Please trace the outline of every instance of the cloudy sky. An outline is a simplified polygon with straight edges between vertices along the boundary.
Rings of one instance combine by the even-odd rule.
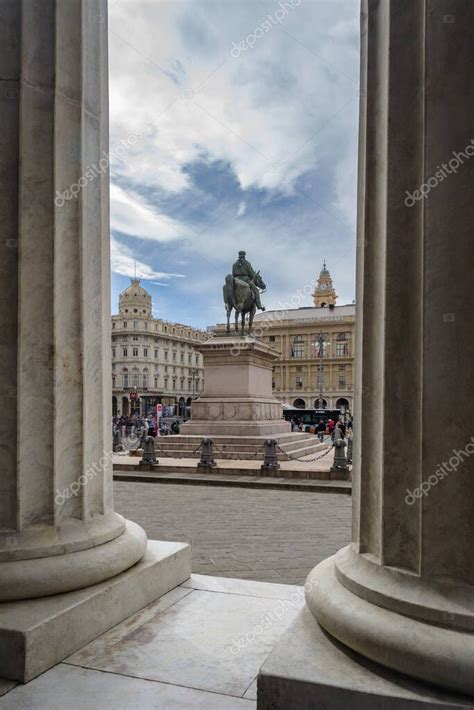
[[[112,281],[112,306],[116,313],[118,295],[136,271],[153,297],[155,316],[203,327],[223,320],[222,284],[240,248],[244,249],[255,268],[260,268],[268,287],[262,301],[269,308],[277,308],[315,278],[325,257],[340,297],[339,304],[354,299],[355,221],[359,61],[359,0],[216,0],[109,0],[110,66]],[[312,305],[310,296],[302,305]]]

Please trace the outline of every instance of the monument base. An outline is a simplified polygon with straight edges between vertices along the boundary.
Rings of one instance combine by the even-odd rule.
[[[278,353],[267,344],[249,337],[221,336],[213,338],[197,347],[203,355],[204,365],[204,390],[201,396],[192,403],[192,419],[181,426],[181,434],[186,435],[215,436],[240,436],[244,437],[261,436],[268,437],[291,432],[291,425],[283,419],[282,403],[274,397],[272,389],[272,366],[278,358]]]
[[[422,683],[385,668],[360,656],[338,642],[323,630],[306,606],[279,642],[261,669],[258,679],[258,710],[312,710],[316,708],[329,708],[335,710],[396,710],[403,708],[418,710],[473,710],[474,698],[441,691],[427,684]]]
[[[181,432],[183,435],[218,436],[259,437],[272,437],[281,434],[287,434],[290,430],[290,424],[284,421],[276,421],[272,420],[266,421],[249,422],[245,420],[229,421],[224,421],[220,422],[203,420],[192,420],[181,426]]]
[[[162,596],[189,578],[191,574],[191,549],[186,543],[148,541],[147,553],[138,563],[126,571],[104,582],[84,589],[42,598],[0,604],[0,668],[2,677],[22,682],[27,682],[39,675],[106,631]]]

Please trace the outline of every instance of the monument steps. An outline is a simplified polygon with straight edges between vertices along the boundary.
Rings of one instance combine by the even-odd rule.
[[[245,460],[259,459],[264,460],[264,443],[267,437],[248,437],[212,436],[215,446],[214,454],[216,458],[224,459]],[[272,436],[278,443],[280,448],[277,455],[280,460],[288,460],[317,454],[325,449],[327,445],[322,443],[314,435],[302,433],[289,433]],[[200,453],[199,448],[203,437],[192,435],[176,435],[167,437],[162,437],[156,440],[156,447],[158,455],[165,458],[187,458],[198,457]]]

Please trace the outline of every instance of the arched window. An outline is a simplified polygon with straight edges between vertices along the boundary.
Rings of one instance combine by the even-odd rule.
[[[132,385],[134,388],[138,388],[139,386],[139,374],[138,370],[134,370],[132,374]]]
[[[129,387],[129,374],[127,369],[124,369],[123,372],[123,387],[126,389],[130,388]]]
[[[142,376],[143,388],[147,388],[148,386],[148,370],[144,370]]]
[[[338,409],[342,411],[342,412],[349,411],[349,401],[345,398],[339,398],[336,402],[336,409]]]

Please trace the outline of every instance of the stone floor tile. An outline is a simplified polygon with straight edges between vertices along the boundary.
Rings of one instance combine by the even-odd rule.
[[[78,710],[235,710],[255,710],[257,704],[250,699],[244,699],[120,675],[95,671],[64,664],[60,664],[26,685],[17,687],[2,699],[1,706],[2,710]]]
[[[304,603],[302,595],[293,601],[193,590],[190,594],[155,617],[147,620],[140,626],[121,636],[119,641],[111,644],[100,654],[91,656],[87,667],[128,676],[152,680],[241,697],[247,690],[278,639],[291,623]]]

